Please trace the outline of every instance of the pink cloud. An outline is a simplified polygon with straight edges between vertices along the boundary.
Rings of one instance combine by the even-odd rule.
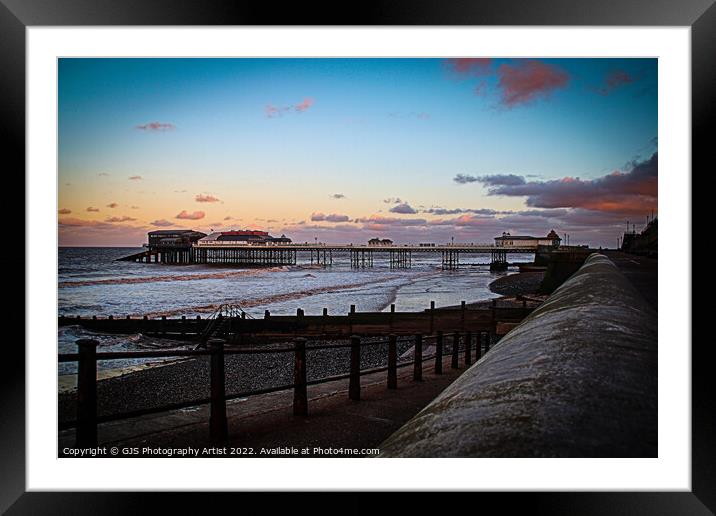
[[[189,214],[186,210],[182,210],[175,218],[179,219],[192,220],[197,220],[201,219],[205,217],[205,213],[202,211],[195,211]]]
[[[606,76],[604,80],[604,84],[600,87],[594,89],[601,95],[607,95],[616,89],[627,84],[634,82],[637,79],[624,70],[615,69],[610,71]]]
[[[194,197],[196,202],[205,203],[211,203],[220,202],[220,199],[216,197],[211,195],[198,194]]]
[[[90,206],[91,207],[87,207],[86,210],[88,212],[98,212],[100,211],[99,208],[97,208]]]
[[[307,110],[313,105],[314,101],[314,99],[310,98],[305,98],[301,103],[294,106],[295,110],[299,112],[303,112]]]
[[[466,77],[469,76],[481,76],[489,74],[493,62],[491,58],[451,58],[445,60],[444,63],[445,67],[451,72],[458,76]]]
[[[117,203],[113,202],[109,204],[106,206],[110,208],[115,208],[119,206]]]
[[[159,219],[151,222],[149,223],[153,226],[158,227],[167,227],[174,226],[174,223],[165,219]]]
[[[133,176],[130,176],[129,179],[132,180],[141,180],[143,176],[137,175]]]
[[[509,108],[534,101],[540,98],[546,98],[555,90],[566,87],[570,79],[569,74],[560,67],[535,60],[526,60],[511,64],[501,64],[497,71],[499,80],[497,85],[501,90],[502,96],[501,101],[503,105]]]
[[[272,118],[279,117],[292,111],[298,113],[302,113],[311,108],[314,103],[314,98],[306,97],[300,104],[285,106],[278,106],[271,104],[267,104],[264,109],[265,116],[268,118]]]
[[[322,213],[313,213],[311,216],[311,221],[316,221],[339,222],[346,222],[351,219],[346,215],[340,214],[330,214],[326,215]]]
[[[63,208],[58,210],[58,214],[63,214],[61,215],[70,214],[71,212],[71,210],[69,209]]]
[[[150,131],[169,131],[175,129],[174,125],[170,123],[163,123],[155,121],[149,123],[135,126],[135,128],[139,130]]]
[[[138,219],[126,216],[117,217],[119,216],[114,216],[106,219],[105,218],[105,222],[110,223],[117,223],[133,221],[137,220]]]

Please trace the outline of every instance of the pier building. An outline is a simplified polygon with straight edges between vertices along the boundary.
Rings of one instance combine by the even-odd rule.
[[[503,232],[502,236],[495,237],[495,246],[500,247],[536,248],[539,246],[548,246],[556,248],[560,245],[561,239],[555,231],[551,230],[547,236],[541,237],[518,235],[512,235],[508,232]]]

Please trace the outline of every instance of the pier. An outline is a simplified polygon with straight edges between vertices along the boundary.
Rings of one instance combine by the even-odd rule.
[[[542,248],[528,247],[505,247],[488,244],[455,244],[430,246],[410,245],[390,245],[380,246],[344,244],[340,245],[314,244],[250,244],[234,242],[208,243],[200,242],[178,246],[148,246],[148,250],[118,259],[124,261],[172,264],[217,264],[260,267],[266,267],[303,264],[330,267],[340,259],[347,259],[353,269],[373,268],[378,258],[388,263],[391,269],[405,269],[413,267],[413,257],[418,255],[435,257],[445,271],[459,269],[461,255],[474,254],[490,255],[490,270],[505,270],[508,265],[508,254],[534,254]]]

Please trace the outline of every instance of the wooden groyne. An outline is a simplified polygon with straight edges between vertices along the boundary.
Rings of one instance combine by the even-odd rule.
[[[429,309],[418,312],[396,312],[394,304],[387,312],[357,312],[354,305],[347,315],[329,315],[328,309],[324,309],[322,315],[306,315],[302,309],[297,309],[296,315],[274,315],[266,311],[263,318],[229,317],[224,321],[224,333],[230,335],[248,335],[272,337],[319,336],[331,337],[357,335],[384,335],[391,333],[398,335],[413,335],[417,332],[432,334],[437,331],[449,331],[471,328],[475,330],[499,333],[500,329],[520,321],[535,309],[539,303],[525,299],[519,302],[520,306],[505,306],[504,302],[495,299],[489,306],[482,308],[468,308],[464,302],[454,309],[438,308],[432,303]],[[205,333],[213,319],[197,317],[160,318],[106,317],[59,316],[58,326],[78,325],[97,332],[133,334],[138,333],[163,337],[192,339]]]
[[[545,302],[501,340],[490,353],[473,366],[416,416],[381,445],[382,457],[657,457],[657,314],[609,259],[603,255],[592,254],[580,269],[554,292]]]

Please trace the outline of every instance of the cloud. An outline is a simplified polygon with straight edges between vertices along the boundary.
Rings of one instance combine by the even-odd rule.
[[[201,219],[205,217],[205,213],[202,211],[195,211],[189,214],[186,210],[182,210],[179,214],[177,214],[175,218],[179,219],[192,220],[197,220]]]
[[[402,203],[392,207],[389,211],[393,213],[406,214],[414,214],[418,212],[413,208],[407,203]]]
[[[110,208],[115,208],[119,206],[120,205],[114,202],[111,203],[106,206]]]
[[[139,209],[139,206],[133,205],[129,207],[132,209]]]
[[[301,102],[294,105],[282,106],[278,106],[271,104],[267,104],[264,108],[264,113],[267,118],[274,118],[282,116],[291,112],[300,113],[306,112],[314,103],[314,98],[307,97]]]
[[[172,123],[164,123],[155,121],[144,124],[135,126],[136,129],[146,131],[157,132],[170,131],[176,128]]]
[[[63,215],[72,213],[71,209],[63,208],[58,210],[58,214],[59,214]]]
[[[81,227],[85,227],[106,228],[111,227],[111,225],[100,221],[80,219],[72,217],[66,217],[59,220],[58,223],[61,226]]]
[[[149,223],[153,226],[158,227],[167,227],[174,226],[175,224],[165,219],[159,219],[151,222]]]
[[[100,211],[99,208],[97,208],[90,206],[91,207],[87,207],[86,210],[88,212],[98,212]]]
[[[499,214],[513,213],[510,211],[499,211],[492,209],[485,208],[479,209],[474,209],[466,208],[468,209],[459,208],[449,209],[438,207],[433,207],[429,209],[421,210],[421,213],[426,213],[440,216],[466,213],[470,213],[485,216],[493,216]]]
[[[423,226],[427,224],[427,220],[423,218],[404,218],[386,217],[377,215],[373,215],[366,218],[359,218],[354,221],[365,224],[369,228],[380,226]]]
[[[346,197],[344,194],[340,193],[334,193],[336,194],[331,194],[329,197],[332,199],[345,199]]]
[[[204,203],[211,203],[220,202],[220,199],[212,195],[197,194],[195,197],[195,201],[197,202]]]
[[[610,94],[616,89],[633,82],[638,79],[624,70],[615,69],[608,72],[604,79],[603,84],[597,88],[593,88],[598,94],[605,96]]]
[[[314,103],[314,99],[312,98],[306,98],[300,103],[293,107],[298,112],[304,112],[310,108]]]
[[[384,203],[389,204],[398,204],[403,202],[400,198],[396,197],[394,198],[387,198],[383,200]]]
[[[489,190],[489,195],[513,196],[526,197],[526,204],[531,207],[546,208],[583,208],[597,211],[614,212],[625,214],[645,213],[657,208],[658,172],[658,153],[654,153],[651,158],[635,164],[628,172],[616,171],[608,175],[592,180],[568,177],[556,180],[524,182],[517,184],[494,184]]]
[[[492,175],[481,176],[477,178],[478,181],[489,186],[515,186],[522,185],[526,182],[524,177],[511,174],[496,174]]]
[[[135,221],[138,219],[126,216],[117,217],[119,216],[115,216],[105,219],[105,222],[110,223],[119,223],[124,222]]]
[[[503,63],[497,68],[498,87],[501,91],[501,102],[504,107],[510,108],[522,104],[527,104],[540,99],[548,98],[553,91],[566,87],[569,83],[570,77],[568,73],[560,67],[535,60],[521,60],[513,64]]]
[[[467,184],[471,183],[479,181],[478,180],[478,178],[474,176],[462,174],[460,173],[455,176],[453,180],[457,183],[460,184]]]
[[[100,176],[109,176],[110,174],[105,172],[101,172],[96,175]]]
[[[138,175],[134,175],[129,177],[130,180],[139,180],[143,179],[142,176]]]
[[[457,77],[463,78],[488,75],[491,71],[493,60],[490,58],[448,58],[443,63],[446,69]]]
[[[351,219],[347,215],[339,214],[332,214],[326,215],[322,213],[318,212],[319,213],[312,213],[310,220],[315,222],[315,221],[338,222],[346,222]]]
[[[226,221],[233,220],[233,217],[231,216],[227,216],[222,220]]]

